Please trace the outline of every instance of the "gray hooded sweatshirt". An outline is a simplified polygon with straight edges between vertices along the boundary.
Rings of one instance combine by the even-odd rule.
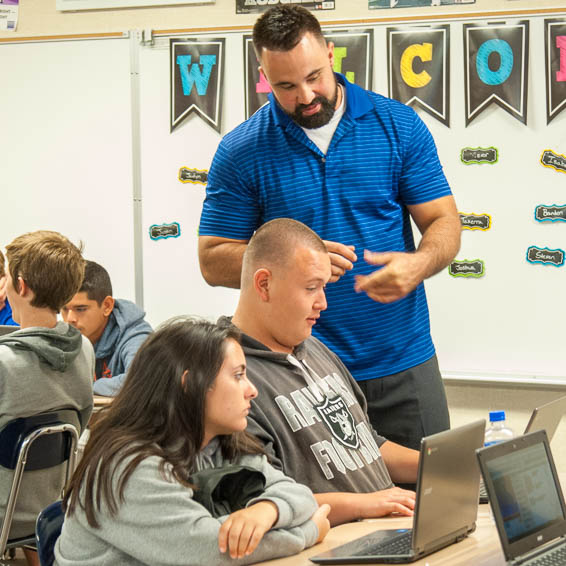
[[[239,566],[297,553],[315,543],[319,533],[315,524],[310,518],[318,506],[309,488],[295,482],[272,467],[263,455],[247,455],[234,462],[259,470],[266,478],[265,490],[261,496],[250,500],[247,507],[261,500],[270,500],[276,504],[279,512],[278,520],[272,529],[266,533],[253,553],[241,559],[231,559],[228,553],[221,554],[218,548],[218,530],[228,516],[216,518],[202,505],[193,499],[193,490],[177,483],[166,464],[165,475],[160,470],[161,459],[156,456],[148,457],[137,466],[126,483],[123,502],[119,506],[117,516],[110,515],[104,502],[96,516],[101,527],[93,528],[88,523],[84,512],[78,504],[73,514],[66,517],[61,535],[55,546],[55,566],[145,566]],[[223,467],[232,463],[224,460],[218,442],[215,438],[198,456],[197,470]],[[115,486],[121,472],[130,460],[124,460],[117,467],[113,477]]]
[[[33,327],[19,330],[0,338],[0,429],[15,418],[29,416],[55,409],[68,408],[75,409],[83,415],[83,423],[87,421],[93,406],[92,383],[94,372],[94,353],[90,342],[74,328],[63,322],[58,322],[54,328]],[[10,536],[15,537],[33,534],[37,515],[40,510],[60,497],[62,474],[60,466],[52,469],[29,472],[24,475]],[[14,472],[0,467],[0,515],[4,516],[6,500]],[[81,430],[81,424],[77,418],[76,426]]]
[[[371,492],[394,487],[378,447],[387,440],[376,433],[369,422],[366,399],[348,370],[336,355],[314,337],[310,337],[295,348],[292,354],[274,352],[249,336],[243,335],[242,342],[247,364],[247,374],[260,393],[252,401],[247,430],[262,441],[274,466],[299,482],[309,486],[314,493],[337,492]],[[218,324],[231,324],[230,319],[222,317]]]

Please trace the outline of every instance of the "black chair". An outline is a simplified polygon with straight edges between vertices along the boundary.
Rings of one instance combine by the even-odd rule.
[[[62,501],[58,500],[41,511],[37,519],[36,526],[36,543],[38,556],[41,566],[52,566],[54,561],[54,548],[56,541],[60,535],[64,519],[64,512],[62,506]]]
[[[23,418],[18,418],[11,421],[0,431],[0,466],[14,471],[12,485],[7,497],[5,513],[0,532],[0,561],[7,550],[35,543],[35,532],[30,532],[28,536],[8,539],[24,471],[44,470],[67,462],[65,484],[69,479],[75,467],[79,434],[75,424],[82,421],[80,413],[72,409],[64,409]]]

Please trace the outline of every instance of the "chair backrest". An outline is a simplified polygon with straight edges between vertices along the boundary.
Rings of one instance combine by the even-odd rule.
[[[52,566],[54,559],[54,546],[60,534],[64,520],[64,512],[62,506],[62,501],[58,500],[41,511],[37,519],[36,526],[36,541],[37,551],[41,566]]]
[[[49,468],[67,461],[65,483],[74,471],[79,434],[75,424],[80,417],[78,412],[72,409],[64,409],[22,418],[18,418],[11,421],[0,431],[0,464],[5,468],[14,470],[12,485],[7,498],[5,513],[0,532],[0,557],[4,554],[6,548],[10,543],[8,539],[24,470],[36,470]]]
[[[80,413],[73,409],[62,409],[57,411],[53,411],[22,418],[12,419],[0,432],[0,466],[9,469],[15,469],[23,442],[28,435],[41,428],[65,424],[73,424],[80,422]],[[66,435],[42,435],[34,444],[34,449],[28,454],[25,470],[30,471],[48,468],[62,463],[69,457],[70,437]]]

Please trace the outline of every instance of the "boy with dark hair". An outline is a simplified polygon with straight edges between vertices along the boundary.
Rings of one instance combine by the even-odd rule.
[[[84,262],[80,250],[61,234],[49,231],[39,231],[21,235],[6,247],[8,264],[6,290],[13,312],[13,318],[21,328],[0,338],[0,429],[13,419],[64,408],[71,408],[77,411],[76,425],[79,431],[86,425],[93,407],[92,378],[94,370],[94,356],[92,346],[77,330],[66,323],[57,320],[57,315],[61,308],[77,291],[84,273]],[[11,538],[29,535],[34,532],[35,520],[40,510],[60,497],[62,467],[25,473],[10,534]],[[0,468],[0,516],[5,512],[4,506],[12,481],[12,472]],[[33,564],[34,557],[27,553],[28,561]]]
[[[94,346],[96,361],[94,391],[96,395],[113,396],[117,394],[125,378],[126,372],[138,349],[152,331],[151,326],[144,320],[145,312],[132,302],[124,299],[114,299],[112,295],[112,287],[109,275],[105,268],[93,261],[87,260],[83,282],[78,292],[62,309],[62,315],[64,320],[79,330]]]
[[[4,264],[5,260],[4,256],[0,250],[0,325],[17,325],[12,317],[12,311],[7,296],[7,279],[5,273],[5,268]]]

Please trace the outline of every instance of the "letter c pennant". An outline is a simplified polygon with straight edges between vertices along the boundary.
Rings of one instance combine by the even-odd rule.
[[[442,25],[429,28],[387,28],[389,91],[389,96],[405,104],[420,107],[447,126],[449,126],[449,62],[450,56],[449,25]]]

